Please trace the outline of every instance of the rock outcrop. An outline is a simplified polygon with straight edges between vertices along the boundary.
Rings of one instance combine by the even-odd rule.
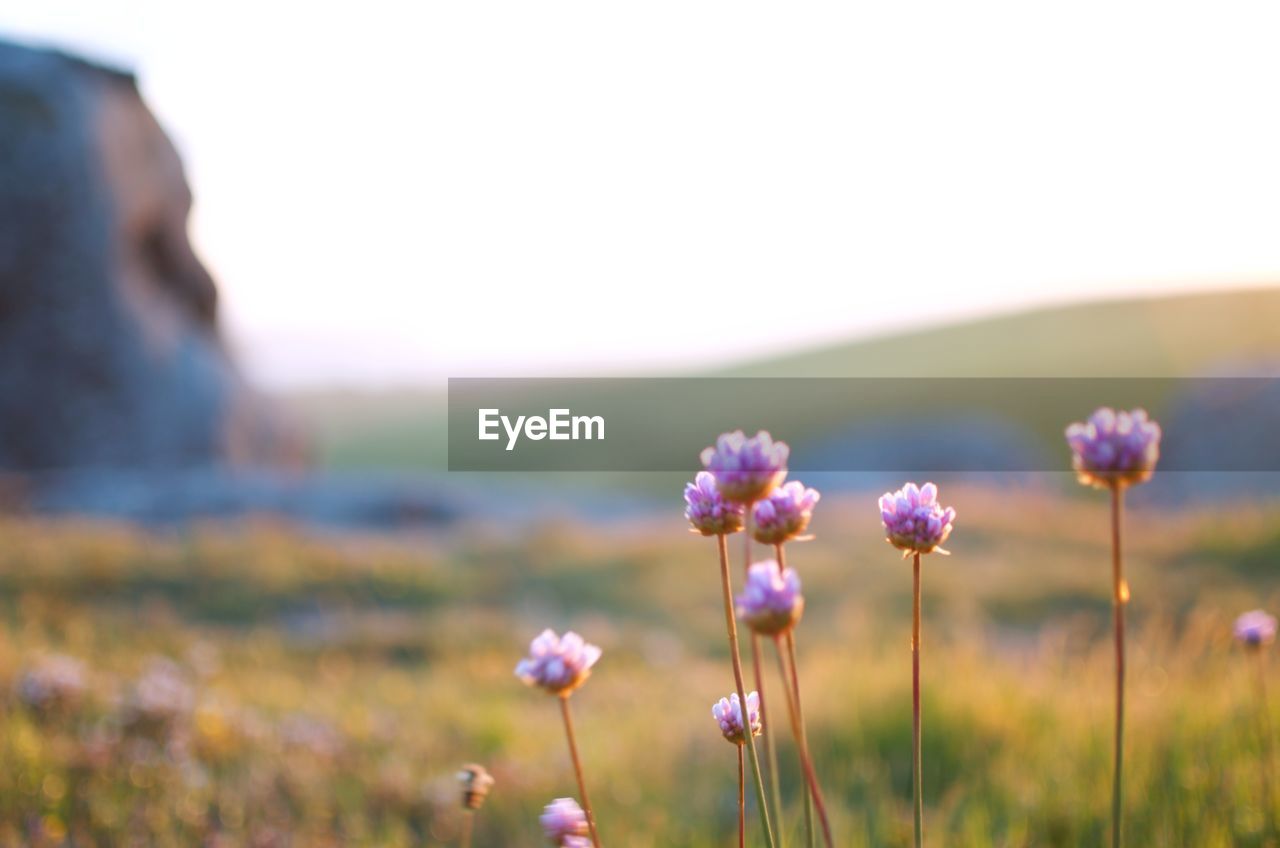
[[[141,98],[133,77],[56,52],[0,42],[0,470],[23,472],[77,469],[161,470],[206,467],[287,465],[299,460],[301,439],[244,381],[228,352],[219,328],[217,287],[192,249],[185,230],[192,197],[177,152]]]

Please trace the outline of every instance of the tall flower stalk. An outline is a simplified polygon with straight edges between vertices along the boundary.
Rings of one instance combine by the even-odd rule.
[[[1255,610],[1243,614],[1236,620],[1234,630],[1235,638],[1251,656],[1255,678],[1255,687],[1259,737],[1261,742],[1262,758],[1260,773],[1260,800],[1265,813],[1268,831],[1274,839],[1277,835],[1277,824],[1275,814],[1275,744],[1266,681],[1266,647],[1275,641],[1277,630],[1277,619],[1261,610]]]
[[[784,831],[782,824],[782,807],[780,777],[775,736],[771,724],[763,735],[765,747],[766,760],[774,822],[778,822],[778,846],[785,846]],[[769,723],[763,667],[762,641],[759,633],[752,629],[751,638],[751,648],[754,683],[760,696],[760,705],[762,720]],[[749,581],[752,564],[751,535],[749,531],[744,536],[744,579]]]
[[[887,541],[902,552],[903,558],[911,557],[913,562],[913,604],[911,649],[912,657],[912,748],[914,845],[919,848],[923,845],[923,806],[920,667],[921,639],[921,559],[924,554],[933,553],[948,554],[941,546],[951,533],[956,513],[954,509],[942,507],[937,500],[938,490],[932,482],[919,487],[912,483],[908,483],[896,493],[887,493],[880,498],[879,504]]]
[[[585,682],[602,653],[600,648],[585,642],[582,637],[571,631],[561,637],[549,629],[544,631],[530,643],[530,655],[517,665],[515,674],[528,685],[538,687],[558,698],[568,745],[581,800],[581,805],[592,846],[602,848],[588,795],[569,702],[571,694]]]
[[[1073,467],[1081,484],[1109,490],[1111,499],[1112,590],[1115,667],[1115,696],[1111,839],[1113,848],[1121,848],[1123,836],[1123,772],[1125,697],[1125,609],[1130,599],[1130,591],[1123,572],[1122,535],[1124,492],[1128,486],[1145,482],[1153,475],[1159,456],[1161,429],[1142,409],[1121,413],[1105,407],[1095,411],[1087,421],[1070,424],[1066,431],[1066,438],[1073,455]]]
[[[460,841],[461,848],[470,848],[473,831],[475,814],[482,806],[495,781],[485,768],[477,764],[469,764],[462,767],[457,776],[462,786],[462,796],[463,816]]]
[[[740,503],[727,500],[719,490],[719,481],[711,472],[699,472],[693,483],[687,484],[684,494],[686,504],[685,517],[690,522],[693,532],[716,538],[725,622],[738,704],[748,703],[733,605],[733,594],[727,536],[743,529],[746,508]],[[776,848],[771,824],[758,755],[753,734],[746,734],[744,745],[751,768],[762,829],[769,848]],[[728,437],[720,437],[722,443]]]
[[[761,544],[773,545],[776,561],[753,564],[743,595],[739,599],[739,612],[757,635],[770,637],[774,644],[794,739],[800,756],[805,785],[804,807],[806,842],[812,848],[816,845],[817,833],[814,822],[814,809],[816,804],[826,846],[833,844],[829,820],[807,741],[807,734],[800,702],[798,673],[794,650],[794,629],[803,613],[804,603],[798,575],[786,566],[784,542],[809,539],[805,534],[820,496],[817,491],[792,480],[754,504],[752,511],[752,537]]]
[[[747,714],[744,720],[742,702],[736,692],[712,705],[712,715],[718,724],[724,738],[736,746],[738,786],[737,798],[738,804],[738,838],[739,848],[745,848],[745,775],[744,750],[749,738],[760,735],[762,728],[762,718],[759,708],[759,697],[757,692],[750,693],[747,697]],[[749,737],[746,729],[749,725],[750,729]]]
[[[827,848],[834,848],[829,819],[809,750],[799,694],[800,690],[794,646],[794,629],[805,608],[798,575],[792,569],[784,568],[774,559],[753,564],[747,583],[738,599],[738,613],[757,635],[772,638],[777,651],[780,675],[787,703],[790,721],[805,780],[806,804],[811,801],[816,808]],[[811,814],[807,821],[809,841],[815,840]]]

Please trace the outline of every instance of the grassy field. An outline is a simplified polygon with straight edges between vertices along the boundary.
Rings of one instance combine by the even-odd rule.
[[[606,650],[594,676],[573,699],[603,839],[608,846],[724,846],[734,840],[734,758],[710,717],[710,703],[731,688],[712,542],[686,534],[675,493],[669,519],[608,525],[464,526],[411,540],[309,537],[270,522],[155,536],[118,527],[12,520],[0,524],[0,845],[452,845],[460,824],[455,769],[472,759],[488,766],[499,782],[477,822],[477,846],[541,845],[536,814],[552,797],[575,794],[554,701],[522,686],[511,673],[529,640],[542,627],[576,628]],[[1106,507],[1102,498],[1063,498],[1049,490],[951,489],[943,494],[960,511],[949,558],[930,557],[925,568],[924,703],[926,826],[931,846],[1103,845],[1109,805],[1111,675]],[[1253,667],[1231,641],[1231,619],[1244,608],[1280,606],[1280,506],[1217,512],[1133,510],[1127,527],[1132,613],[1126,828],[1133,846],[1268,845]],[[881,539],[874,502],[829,498],[814,519],[817,539],[790,550],[810,601],[798,634],[810,731],[841,846],[898,846],[910,843],[909,569]],[[795,751],[781,743],[791,845],[800,845]],[[79,660],[83,686],[37,687],[55,654]]]

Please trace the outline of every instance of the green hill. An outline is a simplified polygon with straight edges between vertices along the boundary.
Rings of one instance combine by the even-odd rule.
[[[1223,366],[1267,366],[1280,371],[1280,287],[1273,288],[1094,302],[1026,311],[869,339],[746,364],[729,370],[730,375],[763,377],[944,376],[1178,377],[1198,375]]]
[[[1280,288],[1271,288],[1094,302],[1020,312],[877,337],[744,364],[716,372],[714,376],[753,377],[890,377],[894,376],[977,377],[1049,376],[1070,377],[1178,377],[1217,373],[1278,373],[1280,364]],[[284,400],[316,435],[319,460],[326,467],[353,469],[440,470],[445,466],[445,398],[440,391],[405,389],[390,391],[339,391],[296,393]]]

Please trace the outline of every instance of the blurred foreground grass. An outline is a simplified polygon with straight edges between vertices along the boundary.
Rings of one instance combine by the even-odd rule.
[[[605,649],[605,657],[574,703],[603,838],[611,847],[728,845],[734,830],[734,755],[710,719],[710,703],[731,688],[712,541],[687,535],[675,506],[668,521],[587,525],[463,526],[427,537],[388,539],[307,536],[271,523],[205,527],[163,537],[113,526],[10,520],[0,530],[0,844],[151,845],[451,845],[459,822],[455,771],[464,761],[482,761],[499,780],[477,823],[477,846],[539,846],[537,813],[552,797],[575,794],[554,701],[522,686],[511,674],[529,639],[544,626],[577,629]],[[950,557],[926,560],[923,664],[927,834],[933,846],[1103,845],[1109,804],[1111,675],[1106,507],[1102,499],[1066,500],[1033,489],[1008,498],[992,490],[949,488],[945,498],[960,511]],[[1165,513],[1133,509],[1127,535],[1131,614],[1127,829],[1133,846],[1266,845],[1259,734],[1248,658],[1232,647],[1230,622],[1242,609],[1280,605],[1280,512],[1280,508]],[[842,846],[910,843],[909,570],[881,540],[873,502],[826,499],[814,521],[818,540],[790,548],[810,602],[798,635],[810,733]],[[795,752],[782,741],[794,845],[799,843]],[[57,654],[84,664],[59,676]]]

